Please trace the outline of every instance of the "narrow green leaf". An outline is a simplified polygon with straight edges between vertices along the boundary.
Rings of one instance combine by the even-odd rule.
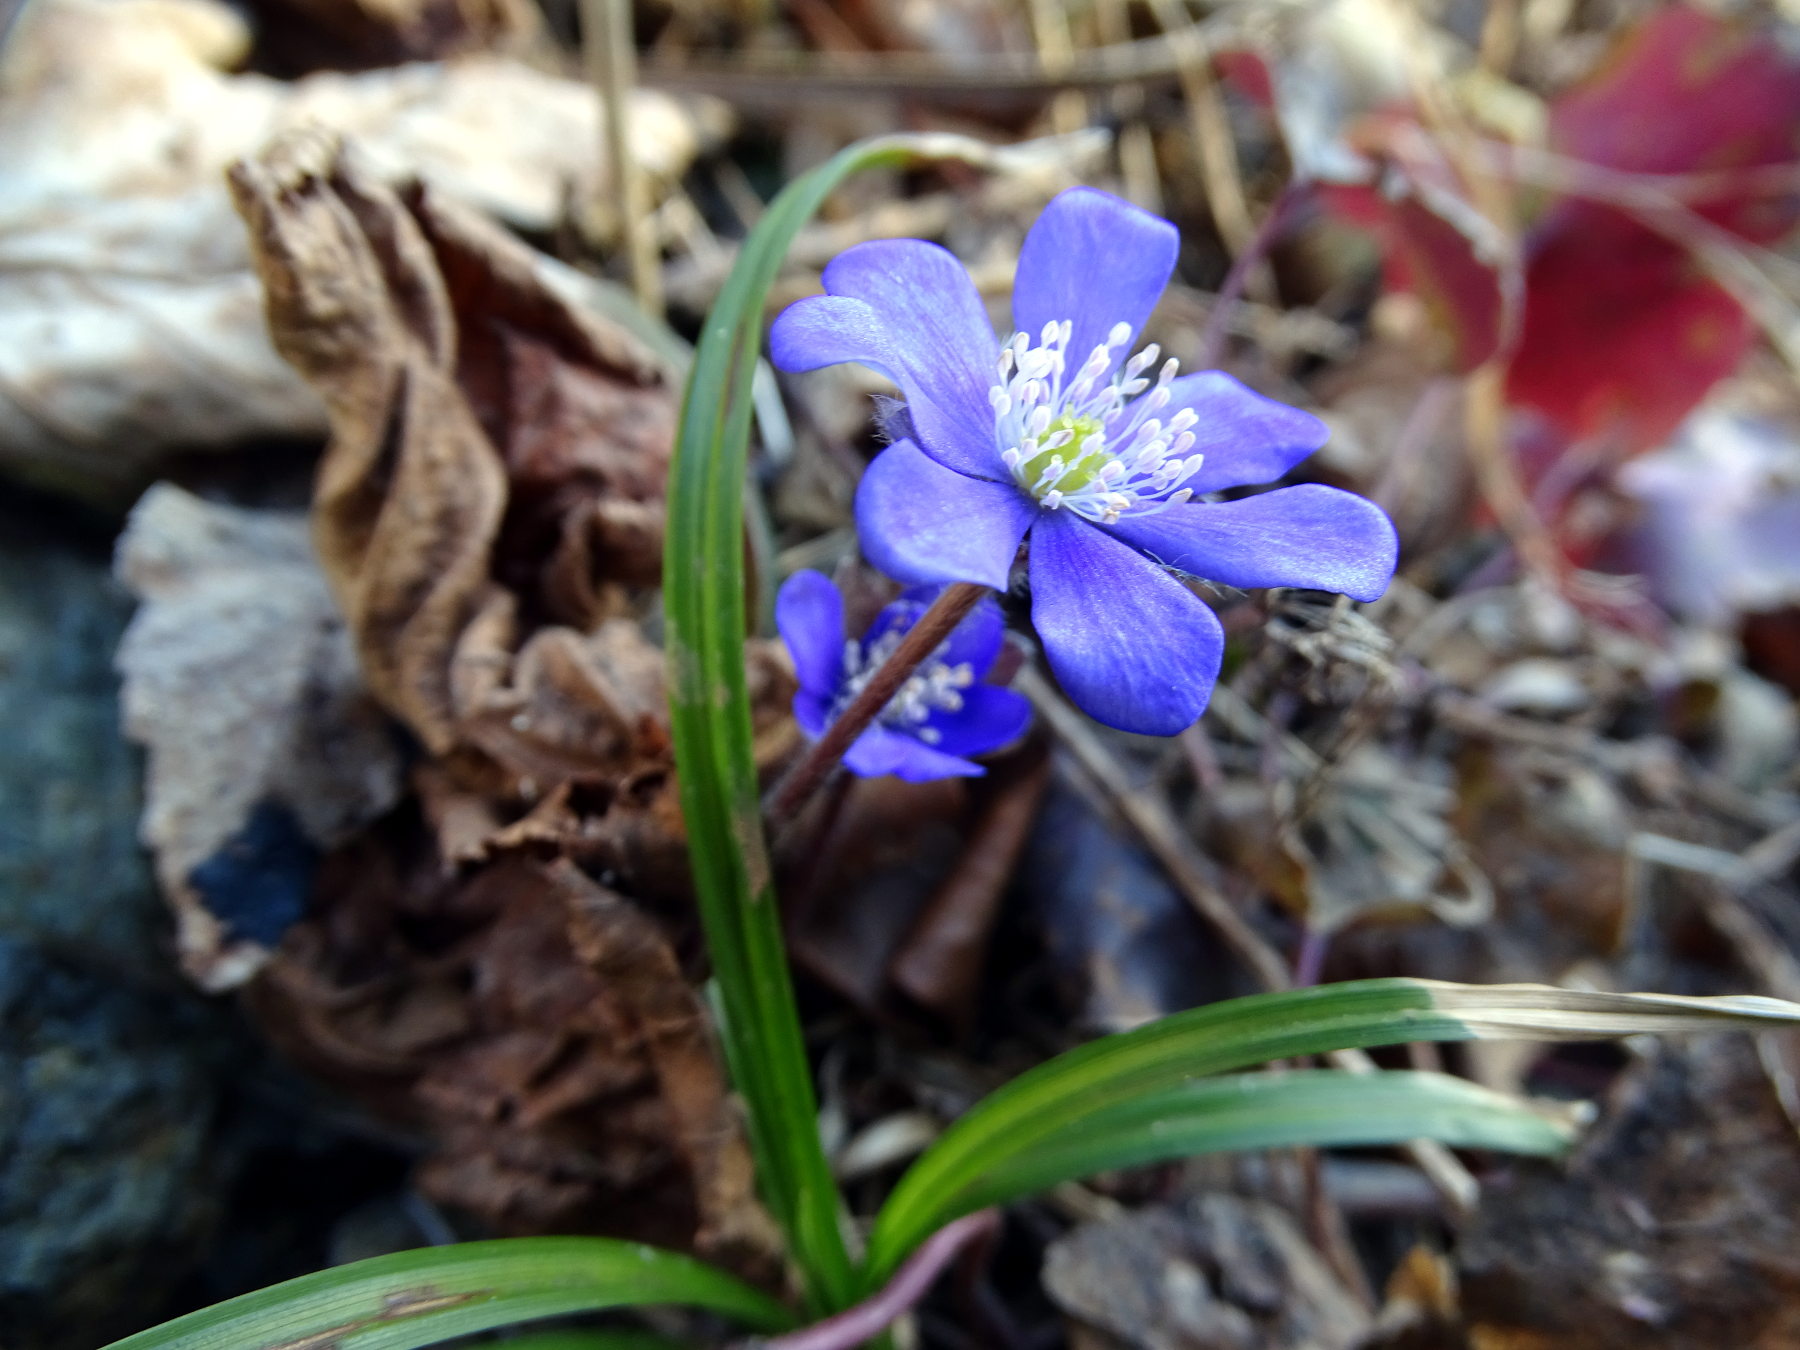
[[[648,1331],[624,1329],[580,1329],[567,1328],[510,1336],[493,1344],[509,1350],[683,1350],[681,1343]]]
[[[694,1258],[635,1243],[599,1238],[569,1237],[484,1241],[391,1254],[320,1271],[201,1310],[117,1342],[108,1350],[411,1350],[455,1337],[537,1318],[626,1306],[683,1305],[718,1313],[756,1331],[777,1332],[793,1327],[794,1315],[771,1297]]]
[[[760,814],[745,671],[745,484],[754,377],[768,292],[792,238],[840,182],[859,170],[929,158],[955,158],[978,164],[1034,158],[1032,150],[999,150],[957,135],[891,136],[858,143],[788,186],[771,204],[752,233],[705,324],[685,393],[671,476],[663,578],[672,727],[682,804],[702,922],[714,967],[726,1061],[744,1101],[761,1190],[786,1234],[812,1306],[835,1312],[855,1301],[861,1291],[841,1232],[841,1203],[817,1134],[816,1106],[775,905]]]
[[[969,1211],[1006,1203],[1094,1173],[1221,1151],[1305,1146],[1320,1147],[1373,1146],[1429,1138],[1448,1145],[1539,1155],[1560,1154],[1573,1141],[1576,1125],[1570,1114],[1551,1115],[1541,1108],[1444,1074],[1401,1072],[1355,1074],[1334,1070],[1236,1075],[1197,1080],[1123,1100],[991,1170],[956,1197],[955,1208]]]
[[[1079,1047],[1020,1076],[979,1103],[946,1131],[907,1171],[879,1215],[870,1242],[867,1279],[878,1286],[922,1239],[971,1207],[961,1199],[983,1180],[1039,1147],[1070,1137],[1096,1114],[1189,1080],[1277,1059],[1416,1041],[1452,1041],[1491,1037],[1577,1039],[1770,1021],[1800,1022],[1800,1006],[1765,998],[1703,998],[1578,992],[1539,986],[1461,986],[1408,978],[1349,983],[1260,995],[1208,1005]]]

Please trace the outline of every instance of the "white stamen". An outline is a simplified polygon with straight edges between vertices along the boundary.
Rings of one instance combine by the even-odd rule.
[[[1067,508],[1097,523],[1112,523],[1127,516],[1152,514],[1191,500],[1194,492],[1182,485],[1199,470],[1201,456],[1188,454],[1195,443],[1199,414],[1191,407],[1171,408],[1179,363],[1150,344],[1121,363],[1119,349],[1131,343],[1132,326],[1117,322],[1078,365],[1072,358],[1073,320],[1044,322],[1036,335],[1015,332],[1002,347],[991,397],[1000,460],[1020,488],[1036,497],[1045,509]]]
[[[970,663],[948,664],[944,659],[948,639],[909,676],[877,718],[883,724],[900,727],[929,744],[938,743],[940,732],[927,724],[935,712],[959,712],[967,703],[963,691],[975,683],[975,674]],[[872,677],[899,646],[911,625],[896,625],[866,646],[855,640],[845,642],[844,678],[833,704],[832,716],[838,715],[864,689]]]
[[[1137,376],[1154,363],[1159,353],[1157,344],[1152,343],[1128,361],[1125,367],[1126,378],[1132,378]]]

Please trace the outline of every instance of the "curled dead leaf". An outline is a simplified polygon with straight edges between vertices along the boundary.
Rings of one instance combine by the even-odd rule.
[[[318,479],[314,520],[321,557],[347,615],[371,688],[435,755],[479,749],[537,791],[574,776],[619,774],[635,763],[667,760],[659,654],[621,614],[630,609],[620,586],[648,580],[660,556],[661,500],[673,432],[673,394],[664,370],[640,344],[545,281],[543,262],[510,236],[418,187],[396,192],[378,182],[335,140],[303,133],[232,169],[232,192],[249,225],[277,347],[325,397],[334,433]]]
[[[775,1270],[773,1228],[755,1200],[749,1154],[714,1053],[703,1004],[684,973],[663,923],[637,904],[564,862],[542,862],[512,850],[460,876],[446,872],[428,838],[396,818],[328,860],[318,911],[294,929],[277,958],[250,989],[250,1005],[269,1034],[296,1060],[430,1142],[418,1183],[432,1198],[478,1215],[501,1232],[586,1231],[619,1233],[701,1250],[748,1273],[766,1277]]]

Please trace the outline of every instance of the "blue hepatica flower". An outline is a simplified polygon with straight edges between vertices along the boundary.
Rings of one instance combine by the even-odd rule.
[[[966,757],[999,748],[1023,732],[1031,716],[1029,702],[1016,692],[981,682],[1002,648],[1004,620],[992,597],[983,599],[917,670],[843,757],[844,764],[859,776],[895,775],[912,782],[985,773]],[[786,580],[775,602],[777,627],[792,656],[799,682],[792,709],[804,732],[816,739],[864,686],[936,598],[941,586],[913,587],[883,609],[862,640],[845,640],[842,599],[833,583],[821,573],[803,570]]]
[[[947,250],[919,239],[870,242],[845,251],[823,273],[826,295],[800,300],[779,315],[770,338],[775,364],[792,372],[857,361],[893,379],[907,399],[904,434],[873,460],[857,491],[856,515],[864,553],[880,569],[908,583],[967,581],[1005,589],[1019,545],[1028,537],[1032,622],[1055,677],[1076,703],[1097,720],[1128,731],[1173,735],[1201,715],[1218,674],[1224,638],[1215,614],[1175,573],[1240,587],[1305,586],[1375,600],[1391,580],[1397,553],[1393,526],[1377,506],[1352,494],[1320,485],[1293,486],[1230,502],[1204,501],[1206,493],[1275,480],[1326,442],[1328,432],[1315,417],[1258,395],[1216,370],[1179,377],[1173,359],[1158,366],[1155,346],[1125,358],[1173,271],[1179,241],[1174,225],[1104,193],[1077,187],[1054,198],[1025,238],[1013,290],[1014,335],[999,341],[968,273]]]

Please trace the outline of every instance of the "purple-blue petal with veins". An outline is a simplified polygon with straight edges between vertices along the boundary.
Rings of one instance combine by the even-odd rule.
[[[911,441],[899,441],[880,453],[864,473],[855,496],[855,515],[863,554],[877,569],[901,581],[918,583],[966,581],[1004,590],[1019,543],[1040,512],[1036,502],[1015,486],[967,476],[943,466]]]
[[[1030,721],[1031,705],[1025,697],[1012,690],[979,683],[962,691],[963,707],[955,712],[936,710],[925,723],[939,735],[931,744],[933,748],[952,755],[971,756],[986,753],[1006,745],[1024,732]]]
[[[903,392],[921,444],[942,463],[966,473],[1002,478],[989,393],[995,382],[999,345],[984,305],[962,264],[940,246],[919,240],[880,240],[855,246],[831,261],[822,275],[828,295],[798,300],[777,317],[770,334],[770,358],[783,370],[802,371],[844,362],[858,362],[888,376]]]
[[[1164,424],[1183,408],[1191,408],[1200,419],[1192,429],[1196,439],[1189,454],[1202,453],[1205,461],[1194,477],[1184,482],[1198,495],[1234,487],[1274,482],[1325,444],[1330,432],[1324,423],[1310,414],[1255,393],[1233,377],[1217,370],[1177,377],[1170,385],[1170,402],[1159,415]]]
[[[1208,606],[1169,573],[1100,528],[1066,511],[1047,512],[1032,533],[1030,560],[1033,622],[1056,680],[1074,702],[1095,720],[1122,730],[1155,735],[1175,735],[1196,720],[1204,710],[1217,677],[1224,646],[1222,627]]]
[[[1186,504],[1149,516],[1127,516],[1109,528],[1114,535],[1159,562],[1198,577],[1248,589],[1279,586],[1335,591],[1365,602],[1379,598],[1391,581],[1397,561],[1397,540],[1392,523],[1378,506],[1359,496],[1331,487],[1309,484],[1274,491],[1232,502]]]
[[[1071,377],[1116,324],[1124,321],[1136,335],[1150,315],[1173,273],[1180,240],[1175,225],[1093,187],[1076,187],[1059,194],[1046,207],[1027,234],[1022,247],[1013,290],[1013,322],[1036,346],[1045,324],[1070,320],[1073,334],[1066,348]],[[1115,364],[1129,355],[1128,347],[1114,349]]]
[[[981,766],[929,747],[915,737],[876,723],[863,732],[845,755],[843,762],[850,771],[864,777],[876,777],[891,774],[908,781],[919,782],[951,777],[981,776],[986,772]]]
[[[845,641],[842,598],[833,582],[819,571],[803,570],[789,577],[777,593],[774,622],[792,657],[801,690],[829,700],[842,682]]]

